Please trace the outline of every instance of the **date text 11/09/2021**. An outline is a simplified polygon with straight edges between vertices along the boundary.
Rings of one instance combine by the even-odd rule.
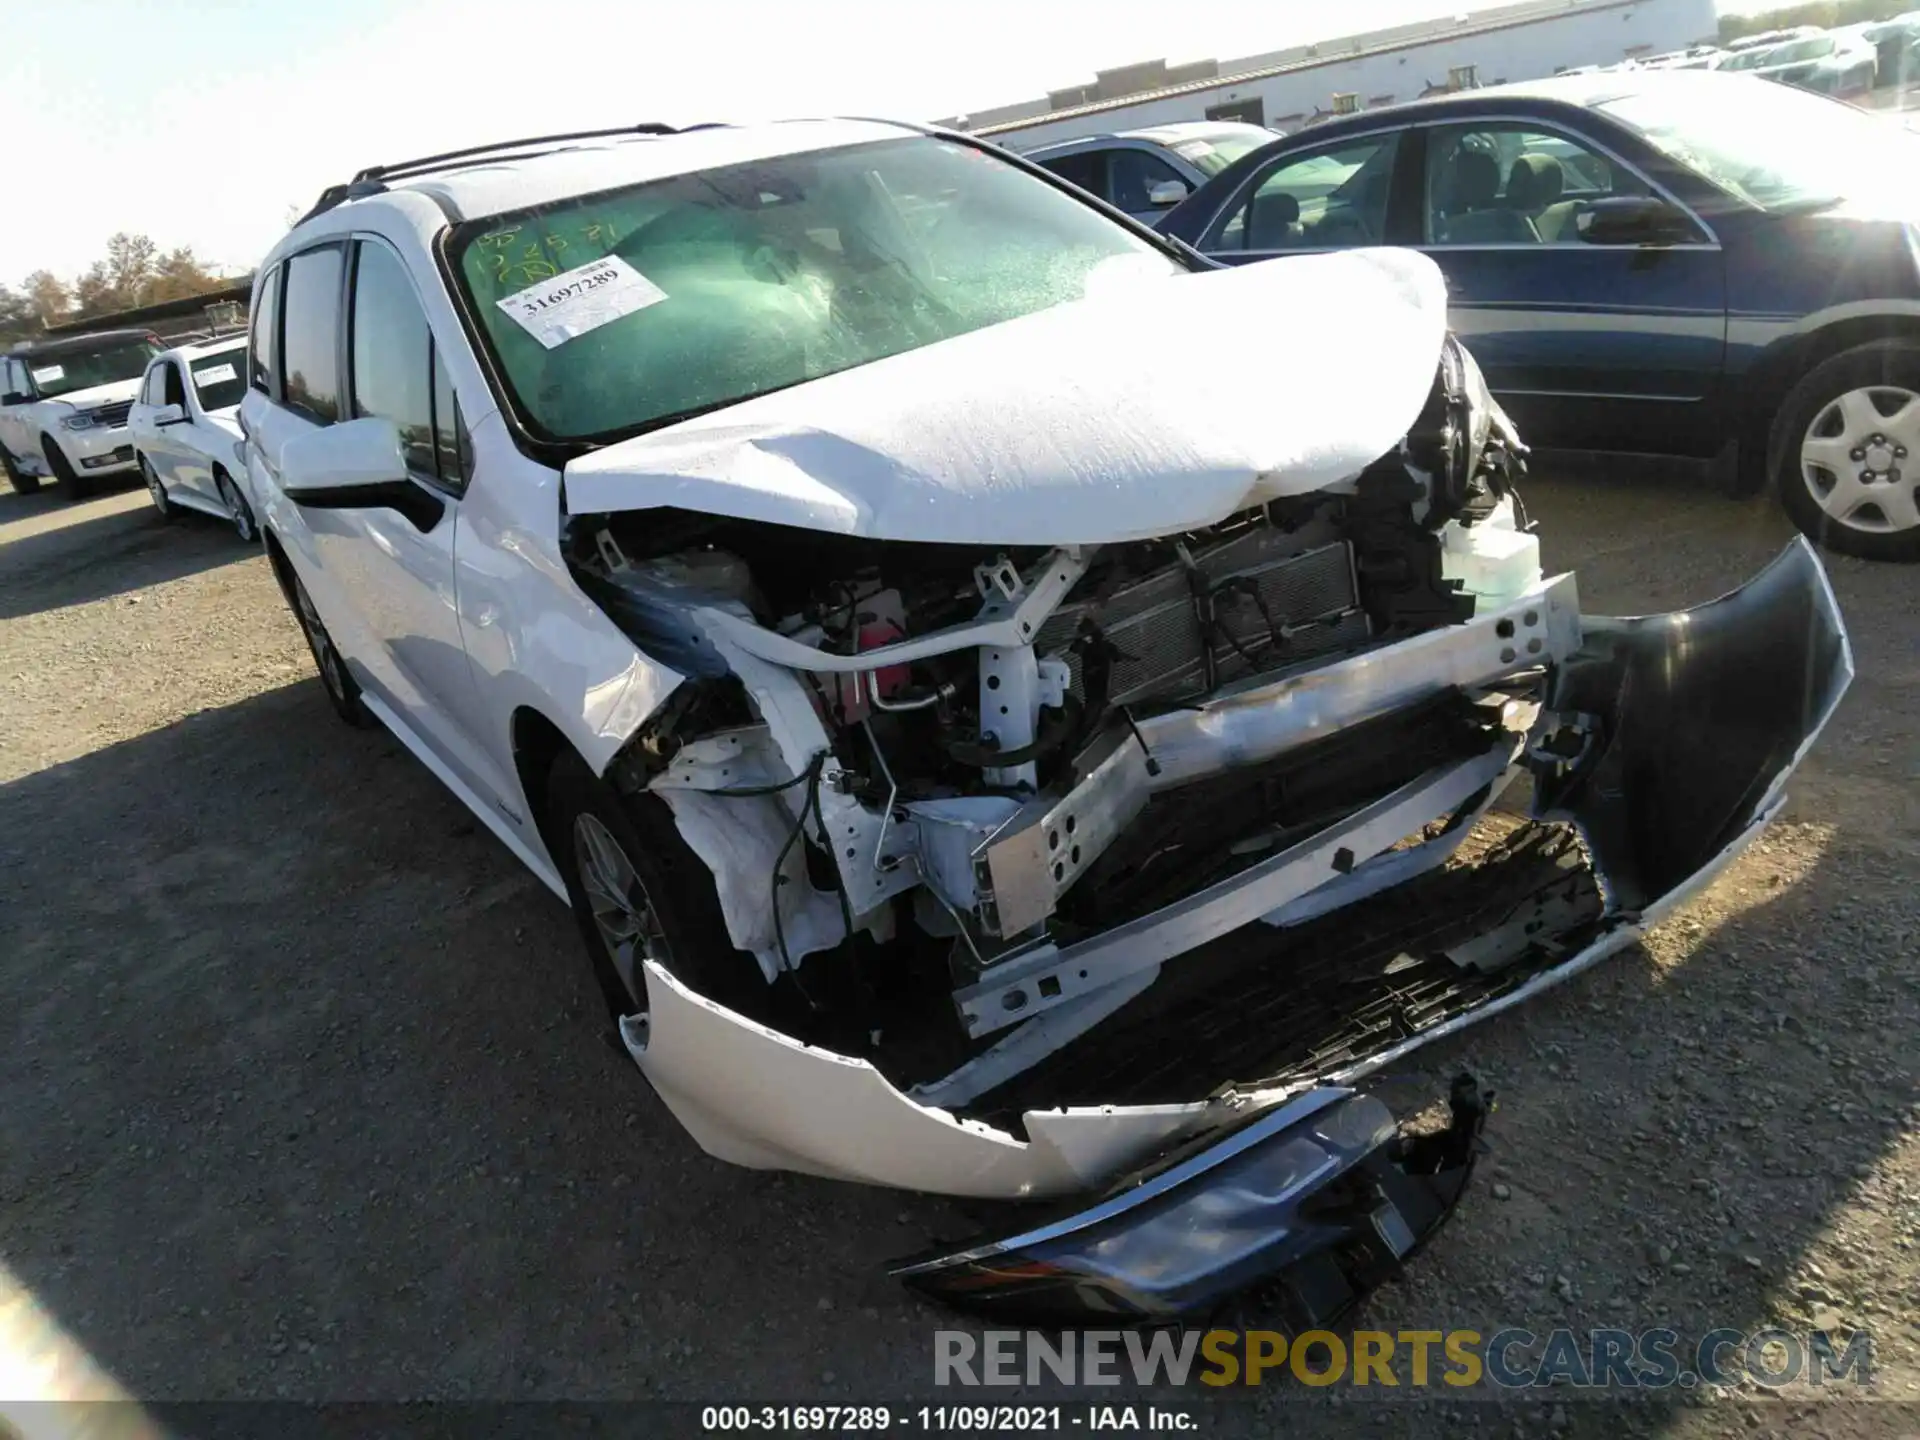
[[[700,1417],[703,1431],[764,1431],[877,1432],[894,1429],[1000,1434],[1024,1431],[1119,1430],[1123,1431],[1190,1432],[1198,1428],[1192,1414],[1186,1410],[1153,1405],[927,1405],[896,1409],[885,1406],[833,1405],[705,1406]]]

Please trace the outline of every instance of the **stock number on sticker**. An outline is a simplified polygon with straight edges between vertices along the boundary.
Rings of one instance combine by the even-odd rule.
[[[523,319],[537,319],[542,313],[564,305],[575,298],[606,285],[615,283],[622,278],[620,270],[611,264],[602,264],[569,283],[544,290],[529,289],[518,293],[511,298]]]
[[[496,304],[547,349],[606,325],[667,298],[665,292],[618,256],[610,256],[558,274],[498,300]]]
[[[703,1408],[701,1416],[702,1429],[708,1431],[745,1431],[766,1430],[840,1432],[888,1430],[895,1424],[892,1412],[884,1406],[793,1405],[789,1406],[709,1406]]]

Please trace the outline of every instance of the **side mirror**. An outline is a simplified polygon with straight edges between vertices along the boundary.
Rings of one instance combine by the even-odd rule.
[[[1178,180],[1167,180],[1153,184],[1148,191],[1148,200],[1150,205],[1156,208],[1166,208],[1177,204],[1186,198],[1190,192],[1186,184]]]
[[[183,423],[189,418],[181,405],[169,404],[154,409],[151,416],[151,422],[156,428]]]
[[[280,488],[295,503],[318,509],[389,509],[399,512],[423,532],[433,529],[445,511],[444,502],[408,478],[399,432],[393,421],[380,417],[368,417],[317,428],[289,438],[280,449],[278,467]]]
[[[1666,201],[1652,197],[1612,197],[1592,202],[1576,216],[1576,231],[1583,242],[1599,245],[1660,245],[1686,242],[1695,238],[1693,227],[1684,214]]]
[[[289,497],[304,503],[324,503],[318,497],[332,497],[345,504],[349,492],[375,490],[406,480],[407,473],[397,428],[392,421],[378,417],[367,418],[319,427],[291,437],[284,443],[279,458],[280,486]]]
[[[7,392],[0,395],[0,406],[18,406],[32,403],[32,396],[17,392]]]

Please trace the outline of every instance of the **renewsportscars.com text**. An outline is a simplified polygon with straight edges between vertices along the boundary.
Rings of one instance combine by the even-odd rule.
[[[1735,1385],[1745,1379],[1766,1387],[1872,1384],[1871,1337],[1865,1332],[1716,1329],[1688,1342],[1673,1329],[1558,1329],[1542,1334],[1511,1326],[1497,1330],[1306,1331],[1296,1336],[1265,1330],[1041,1332],[1037,1331],[935,1332],[934,1379],[939,1386],[1085,1385],[1256,1386],[1267,1383],[1389,1388],[1450,1387],[1635,1389]]]

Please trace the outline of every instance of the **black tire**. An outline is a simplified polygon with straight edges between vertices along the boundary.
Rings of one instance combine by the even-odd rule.
[[[13,490],[22,495],[36,493],[41,487],[40,477],[23,472],[4,446],[0,446],[0,466]]]
[[[141,475],[155,510],[163,521],[171,522],[178,517],[179,510],[167,495],[156,473],[145,455],[137,456]]]
[[[73,469],[56,441],[50,436],[42,435],[43,454],[56,481],[70,498],[77,500],[91,497],[95,492],[95,487],[90,479],[84,478]]]
[[[232,525],[242,544],[255,545],[260,539],[257,521],[243,493],[224,469],[217,466],[212,471],[216,486],[228,507]]]
[[[360,689],[332,641],[302,583],[289,565],[283,577],[289,603],[306,639],[329,702],[342,720],[355,728],[372,728],[379,723],[363,702]]]
[[[564,879],[579,929],[608,1009],[615,1020],[646,1011],[645,983],[640,957],[630,955],[624,968],[617,960],[595,914],[584,869],[591,864],[578,825],[587,816],[616,844],[638,884],[639,895],[628,889],[628,899],[651,911],[656,922],[647,954],[695,992],[733,1010],[764,1011],[769,989],[755,957],[732,946],[710,871],[682,840],[667,804],[652,795],[625,798],[596,776],[576,754],[564,750],[552,767],[546,791],[546,836],[551,856]]]
[[[1784,508],[1797,527],[1820,545],[1835,552],[1878,561],[1912,563],[1920,560],[1920,523],[1899,523],[1904,511],[1888,513],[1871,496],[1876,486],[1895,485],[1908,495],[1920,494],[1920,448],[1909,455],[1904,427],[1900,435],[1884,435],[1888,443],[1846,453],[1847,470],[1851,472],[1854,454],[1863,454],[1859,473],[1840,475],[1803,455],[1803,446],[1823,438],[1851,438],[1851,428],[1837,410],[1843,397],[1865,391],[1878,416],[1884,417],[1895,391],[1906,391],[1920,406],[1920,345],[1891,340],[1865,345],[1835,355],[1811,370],[1786,397],[1775,419],[1769,443],[1770,472]],[[1861,523],[1846,523],[1822,505],[1845,503],[1833,498],[1836,485],[1867,484],[1867,500],[1853,512]],[[1890,465],[1891,469],[1873,469],[1876,463]]]

